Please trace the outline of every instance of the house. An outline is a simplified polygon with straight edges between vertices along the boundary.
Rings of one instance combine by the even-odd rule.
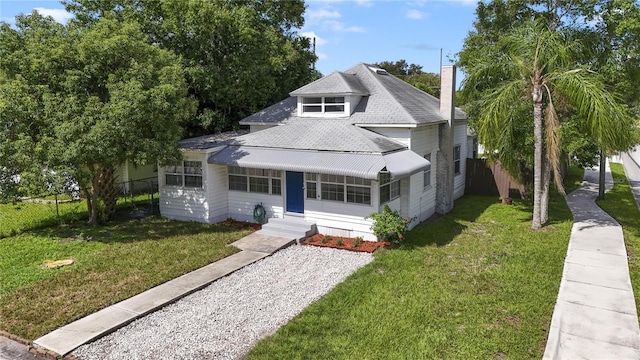
[[[248,126],[250,131],[211,135],[180,141],[184,162],[159,169],[160,213],[167,218],[214,223],[230,217],[239,220],[253,221],[256,205],[263,204],[269,224],[283,218],[313,224],[321,234],[352,237],[361,236],[366,240],[375,240],[368,214],[381,211],[386,204],[407,219],[411,219],[410,228],[436,213],[446,213],[452,209],[453,201],[464,194],[465,158],[468,152],[467,114],[455,107],[455,67],[447,66],[442,69],[441,101],[389,74],[385,70],[361,63],[343,72],[336,72],[293,91],[290,97],[242,120],[239,124]]]

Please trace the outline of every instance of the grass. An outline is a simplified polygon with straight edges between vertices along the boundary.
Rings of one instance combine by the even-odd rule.
[[[618,163],[611,163],[610,166],[614,182],[614,188],[605,194],[605,199],[597,202],[599,206],[617,220],[622,227],[628,259],[629,270],[633,289],[635,297],[636,306],[640,306],[640,213],[627,179],[622,165]],[[640,307],[638,311],[640,314]]]
[[[59,217],[56,211],[56,207],[55,203],[45,203],[26,201],[21,201],[14,204],[10,203],[0,203],[0,240],[4,237],[13,236],[29,230],[53,226],[63,223],[70,223],[82,219],[86,219],[88,215],[86,204],[84,200],[59,202],[58,207]],[[149,199],[149,194],[141,194],[134,198],[134,203],[144,206],[148,205]],[[118,197],[117,207],[121,209],[130,206],[130,198],[126,197]],[[154,198],[159,198],[155,193]]]
[[[502,205],[493,197],[467,196],[457,201],[452,212],[429,224],[421,224],[408,233],[405,242],[396,249],[377,251],[374,262],[362,268],[271,336],[258,343],[247,359],[397,359],[414,358],[437,359],[521,359],[542,357],[560,281],[572,224],[571,214],[563,198],[554,193],[550,201],[550,224],[538,231],[530,230],[532,209],[529,202],[514,201],[513,205]],[[581,182],[581,170],[572,170],[567,177],[567,191],[571,191]]]
[[[103,227],[92,227],[78,222],[67,225],[28,231],[16,236],[0,239],[0,329],[29,340],[33,340],[63,325],[157,285],[234,253],[237,249],[225,245],[247,234],[251,231],[204,224],[173,221],[156,217],[149,217],[141,220],[120,220]],[[76,261],[73,265],[58,269],[43,269],[39,266],[46,260],[58,260],[70,257]]]

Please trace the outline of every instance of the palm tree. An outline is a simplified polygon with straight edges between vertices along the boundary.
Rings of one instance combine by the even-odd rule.
[[[489,153],[507,163],[509,154],[503,141],[514,129],[521,107],[527,104],[533,108],[534,164],[534,204],[532,229],[539,229],[548,220],[548,193],[550,174],[553,170],[555,186],[564,194],[559,168],[561,157],[560,121],[554,103],[561,103],[579,114],[584,121],[585,135],[591,137],[603,149],[621,150],[630,146],[631,121],[618,99],[606,90],[600,77],[586,66],[575,63],[579,43],[570,41],[563,32],[553,31],[531,20],[499,40],[495,47],[495,52],[483,52],[487,55],[472,60],[465,68],[467,75],[463,85],[466,91],[480,91],[481,106],[478,121],[478,131],[481,141],[488,147]]]

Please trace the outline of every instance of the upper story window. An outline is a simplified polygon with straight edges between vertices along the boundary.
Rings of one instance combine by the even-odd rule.
[[[182,161],[174,165],[165,167],[165,185],[172,186],[177,186],[195,188],[202,188],[203,184],[202,162],[198,161]]]
[[[333,97],[306,97],[302,98],[302,112],[305,114],[345,114],[345,96]]]

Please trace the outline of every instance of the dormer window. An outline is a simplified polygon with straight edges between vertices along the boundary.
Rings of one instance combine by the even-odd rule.
[[[345,96],[333,96],[331,97],[303,97],[302,100],[302,112],[308,114],[312,113],[319,114],[345,114]]]

